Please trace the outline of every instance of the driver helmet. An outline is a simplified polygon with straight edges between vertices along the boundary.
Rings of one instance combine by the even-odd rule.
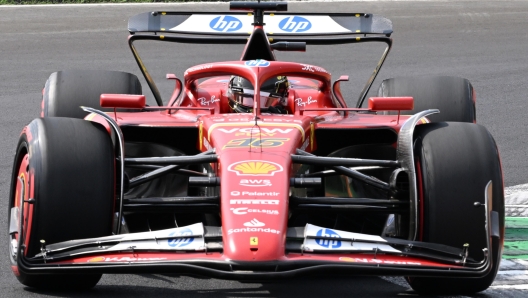
[[[287,114],[287,112],[283,106],[286,102],[288,91],[289,83],[286,76],[277,76],[268,80],[261,85],[260,94],[260,105],[261,111],[266,112],[283,114]],[[227,96],[229,100],[229,105],[234,112],[241,113],[250,113],[253,111],[254,103],[254,88],[250,81],[240,76],[232,76],[229,83]]]

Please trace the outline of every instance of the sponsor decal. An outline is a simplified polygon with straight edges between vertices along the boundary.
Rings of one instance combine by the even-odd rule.
[[[204,136],[203,141],[204,147],[208,150],[213,150],[213,148]]]
[[[300,120],[292,119],[274,118],[269,119],[268,117],[268,119],[264,119],[264,121],[268,122],[272,121],[273,122],[279,122],[296,123],[302,123],[302,121]],[[273,114],[273,116],[277,116],[279,114]]]
[[[308,105],[312,103],[317,103],[317,100],[313,100],[311,96],[310,95],[307,99],[307,101],[303,101],[303,99],[301,98],[296,98],[295,100],[295,104],[296,102],[297,106],[304,106]]]
[[[190,238],[178,238],[168,239],[168,245],[171,247],[183,247],[188,245],[193,242],[194,238],[192,237]],[[178,236],[193,235],[193,231],[187,228],[186,228],[179,231],[172,232],[168,235],[171,236]]]
[[[223,32],[233,32],[238,30],[242,28],[242,23],[238,18],[231,16],[219,16],[215,18],[208,24],[210,28],[216,31]]]
[[[250,221],[243,224],[244,226],[249,227],[261,227],[265,226],[265,223],[263,223],[257,220],[258,219],[254,219]]]
[[[217,98],[216,99],[214,95],[208,100],[204,97],[198,98],[198,100],[199,104],[203,106],[204,105],[209,106],[207,105],[213,104],[220,101],[221,100]]]
[[[315,240],[318,245],[326,248],[330,248],[335,249],[340,247],[341,245],[341,241],[339,240],[318,239],[317,239]],[[323,237],[329,237],[339,239],[341,238],[339,234],[334,231],[330,229],[320,229],[316,234],[316,236]]]
[[[296,123],[302,123],[302,121],[296,119],[274,118],[268,118],[264,120],[267,122],[260,121],[254,122],[253,118],[241,118],[237,117],[235,118],[228,117],[224,118],[218,119],[212,121],[222,122],[224,121],[235,122],[239,123],[215,123],[209,127],[207,137],[210,141],[212,132],[220,127],[231,127],[235,128],[240,129],[241,126],[250,126],[250,128],[254,128],[256,125],[261,127],[261,132],[268,133],[282,133],[282,131],[276,130],[262,130],[262,126],[281,127],[285,127],[297,129],[301,133],[303,142],[305,138],[305,132],[303,127]],[[272,122],[296,122],[294,123],[270,123]],[[226,129],[222,132],[226,133],[226,131],[231,131],[230,129]],[[279,114],[274,114],[273,117],[278,117]],[[239,113],[236,115],[240,115],[243,113]]]
[[[316,72],[314,71],[326,73],[328,72],[323,68],[316,66],[309,65],[305,64],[300,64],[302,65],[302,69],[303,71]]]
[[[255,200],[235,199],[231,199],[230,202],[231,205],[277,205],[279,204],[279,200]]]
[[[401,261],[383,260],[379,259],[361,258],[341,257],[340,256],[339,260],[346,262],[364,263],[385,264],[406,265],[421,265],[421,263],[419,262]]]
[[[254,246],[257,245],[258,245],[258,237],[250,237],[250,245]]]
[[[168,258],[158,258],[154,257],[146,258],[126,257],[95,257],[90,259],[86,262],[124,262],[145,261],[154,261],[165,260]]]
[[[266,192],[248,191],[241,191],[243,192],[237,191],[231,191],[230,195],[231,194],[233,196],[277,196],[281,193],[277,192]]]
[[[260,209],[251,209],[247,207],[242,207],[238,208],[230,208],[234,214],[238,215],[242,215],[250,213],[260,213],[270,215],[277,215],[280,213],[276,210]]]
[[[311,22],[307,19],[303,17],[297,16],[291,16],[283,19],[279,22],[279,28],[284,31],[287,32],[294,33],[298,33],[308,31],[312,26]]]
[[[224,145],[223,149],[232,148],[239,148],[256,147],[271,148],[278,147],[282,146],[286,142],[290,140],[289,138],[257,138],[259,139],[254,138],[246,138],[230,140],[226,145]]]
[[[302,145],[300,149],[303,150],[305,150],[308,146],[310,142],[310,138],[309,140],[308,137]]]
[[[274,174],[283,171],[283,167],[277,163],[265,161],[257,160],[250,160],[246,161],[242,161],[231,164],[228,168],[228,171],[235,172],[239,176],[274,176]]]
[[[292,129],[287,129],[273,128],[271,129],[267,128],[254,127],[250,128],[235,128],[229,129],[219,128],[218,130],[225,133],[229,134],[233,134],[233,132],[235,136],[249,136],[247,137],[256,136],[271,136],[269,137],[276,135],[277,133],[281,134],[285,134],[289,133],[294,130]]]
[[[270,180],[254,179],[241,179],[239,185],[243,186],[254,187],[272,186],[272,184]]]
[[[259,228],[251,227],[246,227],[248,228],[233,229],[229,229],[228,231],[228,235],[235,233],[244,233],[251,232],[249,233],[259,232],[276,234],[280,234],[281,232],[278,230],[273,229],[269,228],[265,228],[257,227]]]
[[[90,259],[86,262],[103,262],[107,259],[104,257],[95,257]]]
[[[266,60],[260,59],[255,59],[257,60],[252,60],[246,61],[243,63],[247,66],[252,67],[268,67],[270,64],[270,62]]]

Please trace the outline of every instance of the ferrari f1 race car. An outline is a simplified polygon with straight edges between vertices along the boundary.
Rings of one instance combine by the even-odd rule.
[[[168,273],[238,280],[271,280],[323,274],[348,275],[404,275],[410,286],[419,293],[474,293],[487,289],[495,278],[501,257],[504,228],[504,194],[500,159],[495,141],[485,127],[476,124],[475,92],[467,79],[442,76],[392,78],[382,81],[376,96],[366,97],[392,45],[392,21],[371,13],[288,13],[286,2],[230,2],[231,13],[153,11],[129,18],[129,46],[158,106],[147,105],[139,79],[133,74],[113,71],[69,70],[52,73],[43,90],[42,114],[23,129],[16,149],[9,201],[9,253],[12,271],[23,285],[39,288],[89,288],[95,286],[104,273]],[[381,42],[387,46],[354,106],[348,106],[339,84],[348,79],[345,75],[334,81],[325,68],[307,63],[276,61],[275,51],[305,51],[307,45],[353,44]],[[138,40],[196,44],[244,44],[240,61],[211,62],[188,68],[180,78],[171,73],[166,76],[176,84],[171,97],[164,99],[133,45]]]

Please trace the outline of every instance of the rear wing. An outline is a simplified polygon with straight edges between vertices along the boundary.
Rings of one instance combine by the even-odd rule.
[[[266,35],[277,36],[317,36],[340,35],[381,35],[390,36],[393,31],[391,21],[383,16],[364,13],[334,13],[330,14],[320,13],[264,13],[263,18]],[[129,19],[128,29],[131,34],[143,32],[203,35],[249,36],[254,30],[254,18],[253,13],[235,12],[218,13],[204,12],[168,12],[157,11],[138,14]]]
[[[381,58],[362,91],[358,100],[357,107],[361,106],[391,47],[392,22],[388,19],[378,15],[363,13],[287,13],[287,2],[259,2],[241,1],[230,1],[230,9],[236,12],[173,12],[157,11],[138,14],[129,19],[128,29],[130,34],[128,41],[135,58],[158,104],[163,105],[160,93],[133,45],[134,40],[156,40],[168,42],[204,44],[246,44],[241,59],[245,61],[258,59],[276,60],[272,50],[291,51],[304,51],[307,44],[317,44],[322,45],[356,43],[363,42],[385,42],[387,46]],[[137,33],[155,33],[153,34],[135,34]]]

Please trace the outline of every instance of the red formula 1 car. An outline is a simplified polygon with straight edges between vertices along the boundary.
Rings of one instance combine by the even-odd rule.
[[[392,22],[378,15],[361,13],[355,14],[285,13],[287,3],[230,2],[232,13],[151,12],[133,16],[129,22],[129,45],[159,107],[147,106],[138,78],[128,73],[105,71],[60,71],[51,75],[43,90],[42,115],[23,129],[16,151],[9,202],[10,257],[12,270],[22,284],[36,288],[94,287],[103,273],[166,272],[240,280],[264,280],[323,274],[404,275],[412,288],[421,293],[474,293],[488,288],[495,278],[501,257],[504,228],[504,198],[500,159],[494,139],[485,128],[475,123],[475,95],[469,81],[454,77],[396,78],[382,81],[377,98],[366,96],[391,46]],[[339,89],[344,77],[333,82],[330,74],[322,67],[306,64],[276,61],[274,51],[304,51],[307,44],[351,44],[378,41],[388,46],[354,107],[348,107]],[[161,95],[132,43],[139,40],[202,44],[245,44],[240,61],[214,62],[187,68],[182,80],[171,74],[176,86],[165,107]]]

